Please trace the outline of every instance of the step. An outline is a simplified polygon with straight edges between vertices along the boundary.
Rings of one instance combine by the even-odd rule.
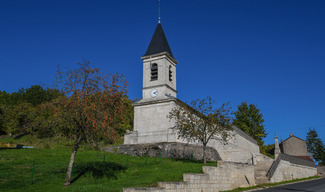
[[[186,188],[186,185],[188,185],[188,182],[158,182],[158,186],[168,190],[169,189],[175,189]]]
[[[164,190],[164,188],[160,187],[143,187],[141,188],[123,188],[123,192],[163,192]]]

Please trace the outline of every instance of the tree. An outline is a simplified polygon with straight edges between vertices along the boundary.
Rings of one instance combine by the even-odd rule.
[[[123,101],[125,111],[124,112],[119,118],[120,118],[120,122],[117,126],[116,129],[119,135],[123,137],[126,132],[126,130],[131,130],[133,129],[134,113],[134,108],[132,105],[132,101],[127,98],[122,98],[124,99],[124,103]]]
[[[32,133],[37,135],[37,137],[42,139],[45,138],[49,138],[57,136],[59,137],[62,135],[68,135],[67,133],[69,132],[70,128],[70,124],[65,122],[64,119],[55,114],[54,111],[57,110],[57,106],[52,104],[54,103],[52,102],[47,102],[45,103],[37,106],[37,114],[32,125],[33,126]]]
[[[71,174],[76,154],[80,144],[85,143],[91,146],[98,147],[98,142],[104,137],[108,137],[111,139],[115,139],[116,132],[113,127],[120,122],[119,116],[124,113],[124,97],[126,97],[127,88],[127,83],[123,76],[118,74],[101,74],[99,69],[91,68],[88,61],[84,60],[82,63],[78,63],[79,68],[74,70],[69,70],[65,72],[59,69],[57,75],[57,84],[64,95],[58,98],[53,104],[57,106],[54,111],[55,115],[63,119],[68,125],[69,130],[59,130],[64,134],[74,140],[73,147],[64,185],[69,186],[71,182]]]
[[[235,114],[235,118],[233,122],[233,124],[242,130],[253,138],[257,141],[259,146],[262,146],[264,142],[263,141],[263,137],[264,139],[267,135],[266,131],[263,124],[264,122],[263,116],[257,106],[253,104],[248,105],[246,101],[244,102],[243,102],[238,106],[238,110],[233,114]]]
[[[32,128],[32,124],[35,118],[36,112],[36,111],[35,107],[31,104],[26,102],[23,102],[19,104],[14,106],[6,107],[6,111],[4,115],[4,120],[5,118],[4,124],[6,131],[9,135],[14,134],[19,134],[24,135],[30,132]]]
[[[35,106],[48,102],[60,96],[60,94],[59,90],[55,89],[49,89],[51,88],[44,89],[42,86],[38,85],[32,85],[31,87],[25,90],[26,89],[21,89],[19,92],[21,93],[24,100],[25,101],[30,103],[34,105]]]
[[[321,139],[319,138],[317,133],[315,129],[309,129],[309,131],[307,134],[306,138],[306,142],[307,148],[310,153],[312,153],[313,157],[314,157],[315,161],[319,163],[319,165],[325,165],[325,147]]]
[[[4,125],[4,110],[2,105],[0,103],[0,135],[2,135],[6,134],[6,131]]]
[[[191,106],[182,103],[173,108],[168,117],[175,120],[175,125],[173,128],[177,133],[178,137],[186,140],[189,142],[200,142],[203,146],[203,159],[205,165],[206,163],[206,147],[210,139],[216,136],[220,136],[225,143],[230,135],[229,131],[233,130],[231,123],[231,119],[229,115],[231,109],[228,103],[224,103],[218,108],[215,107],[215,102],[212,98],[208,97],[205,99],[199,99],[191,101]]]
[[[272,154],[272,150],[274,150],[275,146],[275,144],[267,144],[269,145],[264,145],[260,146],[260,153],[261,153],[272,158],[273,158],[275,157],[273,153]]]

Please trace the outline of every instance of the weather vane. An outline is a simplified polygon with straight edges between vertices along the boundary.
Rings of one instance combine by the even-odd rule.
[[[158,23],[160,23],[160,0],[158,0],[158,17],[159,15],[158,19]]]

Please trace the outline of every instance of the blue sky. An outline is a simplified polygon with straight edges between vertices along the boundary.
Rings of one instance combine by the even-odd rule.
[[[290,133],[305,139],[309,127],[315,128],[323,140],[325,140],[325,21],[325,1],[277,0],[262,1],[258,0],[236,1],[231,0],[217,1],[161,0],[161,17],[162,25],[175,58],[179,63],[177,67],[177,80],[178,98],[184,101],[211,96],[220,103],[230,101],[234,110],[243,101],[257,105],[264,116],[266,129],[269,134],[265,143],[273,143],[275,130],[280,139],[286,139]],[[84,58],[90,61],[92,65],[107,72],[124,74],[129,82],[129,95],[131,99],[141,98],[142,76],[142,62],[140,58],[145,53],[157,24],[158,10],[156,0],[120,0],[110,1],[58,0],[36,1],[0,0],[0,89],[9,92],[17,91],[22,87],[27,88],[34,84],[51,85],[58,66],[72,68]]]

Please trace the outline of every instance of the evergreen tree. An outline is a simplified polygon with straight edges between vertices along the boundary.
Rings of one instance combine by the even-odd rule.
[[[310,153],[312,153],[315,160],[315,161],[319,163],[319,165],[325,165],[325,147],[321,139],[319,138],[317,133],[315,129],[309,129],[309,132],[307,133],[306,140],[307,148]]]
[[[248,105],[246,101],[241,103],[242,104],[238,106],[238,110],[234,113],[235,115],[234,121],[233,124],[242,130],[253,138],[257,141],[259,146],[262,146],[264,142],[263,141],[263,137],[264,139],[267,135],[264,125],[263,126],[264,121],[263,116],[257,106],[253,104]]]

